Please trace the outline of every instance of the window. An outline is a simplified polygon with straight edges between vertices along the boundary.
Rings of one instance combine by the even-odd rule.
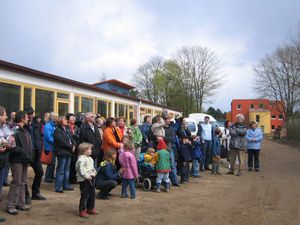
[[[283,119],[283,115],[279,115],[278,119],[279,117],[279,120],[281,120]]]
[[[32,95],[32,91],[31,88],[24,88],[24,96],[23,107],[24,109],[28,107],[32,106],[31,99]]]
[[[237,107],[238,110],[242,109],[242,108],[241,104],[238,104]]]
[[[259,104],[259,109],[264,109],[264,104]]]
[[[16,111],[20,110],[20,86],[18,85],[14,85],[0,82],[0,105],[6,108],[6,111],[8,115],[12,112],[16,112]]]
[[[108,118],[109,111],[108,106],[108,102],[102,100],[98,100],[97,113],[106,118]]]
[[[271,118],[272,119],[276,119],[276,115],[272,115]]]
[[[68,99],[69,101],[69,94],[63,93],[58,92],[57,94],[57,98],[64,99]]]
[[[89,112],[93,112],[93,100],[92,98],[82,97],[81,98],[81,111],[84,113]]]
[[[256,115],[256,122],[260,122],[260,115]]]
[[[275,126],[274,125],[271,126],[273,131],[274,129],[275,131]]]
[[[250,107],[250,109],[254,109],[254,104],[251,104]]]
[[[36,89],[35,102],[35,112],[41,115],[47,112],[51,112],[54,111],[54,92],[52,91],[43,90],[39,89]]]
[[[75,96],[74,101],[74,113],[78,113],[80,111],[79,106],[80,105],[79,100],[79,96]]]

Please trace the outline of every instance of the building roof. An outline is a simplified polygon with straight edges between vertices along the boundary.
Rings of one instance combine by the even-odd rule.
[[[96,85],[94,86],[101,84],[107,83],[111,83],[124,88],[127,89],[134,89],[135,87],[127,83],[125,83],[121,81],[114,79],[109,79],[111,80],[107,80],[101,81],[93,84],[91,85]]]
[[[148,104],[159,107],[176,111],[181,112],[182,110],[171,107],[164,106],[144,99],[137,98],[132,96],[124,95],[120,93],[118,93],[102,88],[92,85],[81,82],[66,78],[52,74],[40,71],[26,67],[12,63],[6,61],[0,60],[0,68],[5,69],[9,71],[16,72],[20,72],[33,77],[40,78],[57,82],[59,82],[75,86],[86,89],[95,91],[100,93],[104,93],[115,96],[131,100]]]

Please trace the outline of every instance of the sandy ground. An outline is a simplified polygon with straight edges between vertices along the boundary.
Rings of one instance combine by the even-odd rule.
[[[75,191],[58,194],[53,191],[53,185],[42,183],[42,193],[49,199],[45,201],[33,201],[31,212],[21,212],[16,216],[9,216],[5,211],[8,188],[4,188],[0,214],[5,216],[7,220],[6,224],[30,225],[37,224],[49,225],[72,224],[128,224],[168,224],[179,225],[186,224],[221,225],[300,225],[300,149],[279,144],[266,140],[263,145],[261,156],[261,173],[245,171],[242,177],[238,177],[230,175],[217,176],[207,173],[201,178],[191,179],[189,184],[177,188],[173,187],[170,193],[160,193],[148,192],[138,189],[137,194],[137,199],[119,199],[120,187],[114,190],[110,201],[96,200],[96,205],[99,215],[85,219],[78,217],[79,189],[77,185]],[[228,170],[222,167],[224,173]]]

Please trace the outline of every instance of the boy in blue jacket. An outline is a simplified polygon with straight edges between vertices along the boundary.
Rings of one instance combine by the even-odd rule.
[[[212,171],[211,173],[215,175],[223,175],[220,172],[220,158],[221,153],[220,148],[220,140],[221,130],[218,128],[216,128],[215,132],[215,136],[213,137],[212,146]]]

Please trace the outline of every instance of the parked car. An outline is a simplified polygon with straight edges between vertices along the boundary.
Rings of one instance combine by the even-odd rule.
[[[198,127],[196,121],[193,119],[188,118],[184,118],[184,119],[187,123],[187,126],[192,135],[197,135],[198,129]]]
[[[211,124],[220,129],[223,134],[225,128],[213,117],[211,115],[203,113],[193,113],[189,115],[189,119],[193,119],[196,123],[197,126],[199,123],[203,123],[204,122],[204,118],[207,116],[209,116],[210,120],[210,124]]]

